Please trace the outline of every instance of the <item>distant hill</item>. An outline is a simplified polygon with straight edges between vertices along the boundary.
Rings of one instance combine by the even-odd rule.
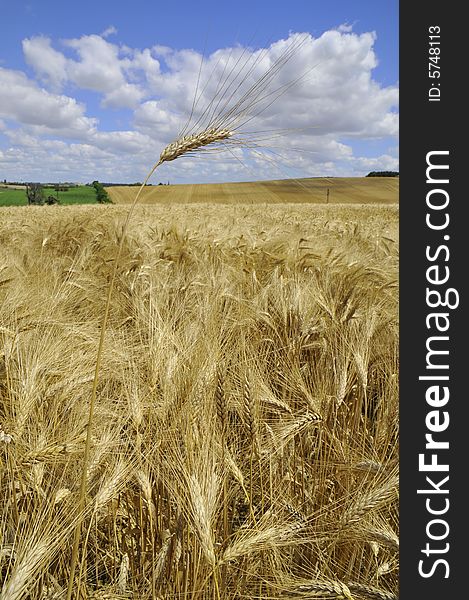
[[[291,179],[256,182],[200,184],[156,185],[147,188],[143,191],[140,202],[144,204],[198,203],[210,203],[231,204],[244,203],[249,204],[266,203],[270,204],[279,203],[352,204],[399,203],[399,177],[373,177],[341,178],[340,177],[328,178],[315,177],[295,180]],[[106,188],[113,202],[119,204],[126,204],[132,202],[138,188],[118,186]]]

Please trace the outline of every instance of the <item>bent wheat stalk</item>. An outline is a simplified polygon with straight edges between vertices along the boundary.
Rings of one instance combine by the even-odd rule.
[[[214,98],[190,131],[208,117],[208,124],[196,133],[189,133],[180,137],[166,146],[161,153],[158,161],[154,164],[138,190],[125,218],[107,292],[99,339],[87,420],[85,445],[78,508],[78,515],[73,544],[66,600],[71,600],[75,583],[78,598],[80,587],[80,578],[75,582],[75,574],[77,565],[80,540],[85,513],[87,486],[87,473],[91,447],[91,429],[93,422],[99,376],[106,332],[119,261],[121,257],[127,228],[136,205],[147,183],[157,168],[165,162],[173,161],[182,156],[209,149],[221,149],[231,145],[248,147],[250,141],[237,134],[237,129],[259,115],[302,77],[269,92],[268,86],[281,69],[303,45],[306,38],[293,41],[280,58],[275,61],[264,75],[242,95],[240,99],[236,99],[231,89],[237,78],[223,81],[222,89],[218,89]],[[217,104],[213,110],[213,103],[216,98]],[[188,122],[183,131],[187,131]],[[248,76],[249,71],[242,76]],[[254,114],[250,113],[255,108]]]
[[[66,599],[70,600],[72,596],[76,568],[78,560],[78,551],[85,510],[87,475],[87,468],[89,461],[91,446],[91,427],[93,422],[97,391],[106,331],[108,322],[112,295],[114,290],[117,271],[129,222],[142,192],[150,178],[158,167],[165,162],[172,161],[190,152],[195,152],[200,148],[228,139],[232,134],[228,129],[218,129],[212,127],[199,133],[185,136],[171,143],[162,151],[158,161],[151,169],[138,191],[127,214],[124,222],[107,292],[105,307],[102,320],[88,414],[87,427],[79,500],[78,512],[79,516],[75,531],[71,561],[69,580]],[[78,580],[77,589],[81,586]]]

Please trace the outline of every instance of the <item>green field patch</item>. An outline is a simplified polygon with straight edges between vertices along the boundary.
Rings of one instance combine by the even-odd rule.
[[[76,187],[71,187],[66,191],[59,191],[58,195],[59,205],[90,204],[96,204],[96,190],[91,186],[78,186]],[[20,189],[4,188],[0,188],[0,206],[17,206],[28,205],[27,197],[25,190]],[[57,192],[52,188],[44,188],[44,196],[45,200],[49,196],[57,197]]]
[[[0,188],[0,206],[17,206],[27,204],[26,194],[24,190],[11,189],[7,188]]]

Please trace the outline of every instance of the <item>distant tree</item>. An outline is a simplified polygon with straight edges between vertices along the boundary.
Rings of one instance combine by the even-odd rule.
[[[45,203],[48,205],[60,204],[58,198],[51,195],[50,195],[46,198]]]
[[[107,192],[102,184],[98,181],[93,181],[93,183],[92,184],[96,191],[96,196],[97,202],[102,203],[110,203],[112,202]]]
[[[393,171],[373,171],[367,174],[366,177],[397,177],[399,176],[399,172]]]
[[[26,187],[26,193],[28,200],[28,205],[44,205],[44,197],[43,186],[39,183],[29,183]]]

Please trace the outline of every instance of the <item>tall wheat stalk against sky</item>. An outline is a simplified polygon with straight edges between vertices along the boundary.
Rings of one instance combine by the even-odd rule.
[[[279,58],[275,60],[265,73],[239,97],[236,92],[266,55],[267,49],[260,52],[254,61],[247,60],[243,61],[244,52],[227,75],[222,77],[218,83],[215,95],[196,120],[191,124],[195,108],[199,100],[198,91],[200,76],[199,72],[192,108],[188,120],[179,137],[163,149],[157,162],[153,165],[136,194],[135,198],[128,211],[123,225],[107,292],[98,345],[89,408],[80,491],[78,521],[75,531],[67,596],[67,600],[72,599],[82,526],[84,517],[87,489],[87,473],[91,444],[91,427],[93,420],[99,376],[112,296],[114,291],[116,275],[129,222],[142,192],[155,170],[162,164],[186,155],[199,153],[205,150],[216,150],[240,147],[257,147],[260,143],[273,138],[275,134],[271,131],[264,137],[257,132],[252,135],[241,135],[242,128],[258,116],[287,92],[299,81],[305,77],[307,73],[288,83],[272,89],[271,85],[280,71],[295,55],[306,41],[308,36],[296,36]],[[78,598],[80,586],[80,577],[76,585]]]

